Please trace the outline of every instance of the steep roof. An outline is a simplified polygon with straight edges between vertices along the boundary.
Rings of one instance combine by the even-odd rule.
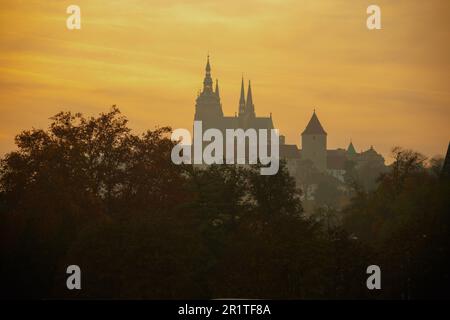
[[[356,154],[356,151],[353,144],[352,143],[351,141],[347,149],[347,152],[351,154]]]
[[[243,114],[245,111],[245,103],[246,105],[245,97],[244,84],[244,80],[242,76],[241,84],[241,88],[239,104],[239,109],[238,111],[239,115]]]
[[[302,135],[307,134],[320,134],[325,135],[327,134],[323,128],[315,112],[315,110],[308,124],[305,129],[302,133]]]

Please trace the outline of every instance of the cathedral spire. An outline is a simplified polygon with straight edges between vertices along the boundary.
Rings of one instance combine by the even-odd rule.
[[[205,70],[208,74],[211,70],[209,58],[209,53],[207,57],[207,62]]]
[[[313,114],[310,120],[302,134],[303,135],[327,135],[320,122],[314,108]]]
[[[251,84],[250,79],[249,82],[247,94],[247,99],[245,107],[245,112],[250,115],[255,116],[254,104],[253,103],[252,97]]]
[[[218,80],[216,80],[215,89],[214,87],[213,80],[211,76],[211,67],[209,54],[208,53],[205,69],[205,74],[203,82],[203,88],[201,92],[197,97],[196,102],[196,109],[194,119],[208,122],[209,121],[214,122],[220,120],[223,116],[223,112],[220,100],[220,96],[219,89]]]
[[[212,87],[213,83],[211,76],[211,68],[210,64],[209,55],[207,57],[207,63],[205,69],[205,77],[203,83],[203,92],[213,93]]]
[[[216,79],[215,92],[216,96],[220,98],[220,94],[219,89],[218,79]]]
[[[239,104],[239,115],[244,114],[245,112],[245,99],[244,84],[244,80],[242,76],[241,84],[241,88]]]

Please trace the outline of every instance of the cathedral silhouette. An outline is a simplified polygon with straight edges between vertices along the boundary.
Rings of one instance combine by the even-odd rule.
[[[338,148],[333,150],[327,149],[327,134],[320,122],[314,109],[310,120],[301,134],[301,150],[294,144],[286,144],[284,135],[280,135],[280,158],[286,160],[289,173],[296,174],[298,161],[310,161],[320,172],[327,172],[343,182],[347,161],[352,161],[357,167],[365,165],[384,166],[384,159],[381,154],[377,153],[372,146],[366,151],[357,153],[351,141],[347,149]],[[269,130],[274,128],[272,114],[268,117],[260,117],[256,115],[250,80],[248,84],[247,95],[245,99],[244,78],[241,79],[241,85],[238,109],[234,116],[224,116],[220,96],[218,80],[216,80],[214,90],[211,74],[211,63],[208,55],[206,64],[202,90],[198,95],[196,100],[194,121],[202,121],[203,131],[212,128],[220,129],[224,134],[226,129],[264,129]]]
[[[216,128],[220,130],[241,128],[246,129],[252,128],[257,129],[274,129],[272,117],[257,117],[255,111],[252,94],[250,80],[248,86],[247,97],[245,100],[244,81],[242,77],[238,112],[233,116],[224,116],[220,99],[218,80],[216,80],[215,89],[213,91],[213,81],[211,75],[211,67],[208,55],[207,63],[205,69],[206,73],[203,83],[203,89],[199,94],[196,100],[195,116],[193,120],[201,121],[205,130],[209,128]]]

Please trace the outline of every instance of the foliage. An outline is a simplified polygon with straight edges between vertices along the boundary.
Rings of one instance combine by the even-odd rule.
[[[433,291],[441,280],[440,290],[449,280],[443,259],[448,250],[448,184],[423,166],[423,156],[397,148],[395,162],[390,171],[382,176],[375,190],[357,192],[342,216],[331,207],[323,207],[311,219],[304,216],[299,190],[282,161],[277,175],[261,177],[258,166],[247,167],[226,165],[203,168],[174,165],[169,158],[174,143],[169,138],[170,128],[157,128],[139,136],[132,134],[119,110],[114,106],[109,112],[90,118],[68,112],[56,114],[47,130],[24,131],[16,137],[17,150],[6,155],[0,163],[0,197],[1,271],[4,278],[0,291],[2,296],[20,298],[136,298],[140,299],[221,298],[369,298],[381,296],[365,288],[366,266],[379,263],[383,271],[384,298],[401,298],[439,296],[444,291]],[[78,264],[82,271],[82,290],[68,291],[65,286],[66,266]]]
[[[344,226],[358,238],[378,252],[378,263],[386,275],[384,282],[386,284],[383,291],[386,297],[405,298],[426,298],[446,296],[450,283],[450,276],[448,266],[449,248],[448,244],[449,232],[450,185],[448,180],[441,180],[436,173],[436,168],[426,166],[424,156],[419,153],[397,147],[393,149],[393,156],[395,160],[388,172],[380,176],[377,188],[371,192],[358,192],[350,205],[345,210]]]

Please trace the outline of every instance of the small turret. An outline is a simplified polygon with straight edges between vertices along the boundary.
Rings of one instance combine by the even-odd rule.
[[[353,141],[351,141],[347,149],[347,153],[350,155],[352,155],[356,154],[356,151],[352,142]]]

